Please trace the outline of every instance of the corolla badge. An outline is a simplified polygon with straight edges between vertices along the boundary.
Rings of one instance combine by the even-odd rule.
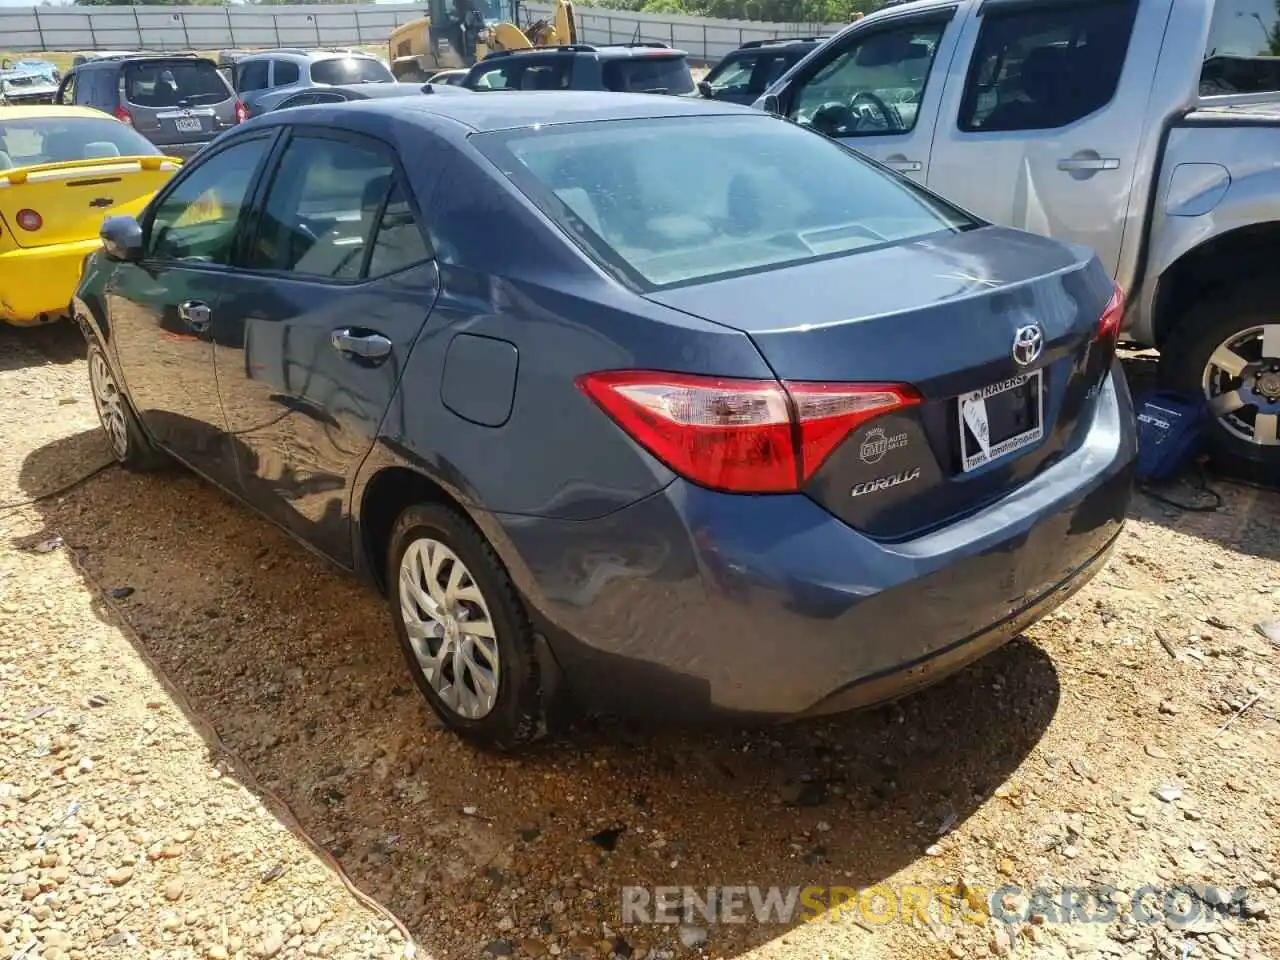
[[[895,486],[914,481],[921,476],[921,468],[917,467],[875,479],[858,483],[853,486],[850,492],[850,497],[857,497],[891,488]]]
[[[1015,362],[1022,366],[1026,366],[1036,361],[1042,353],[1044,342],[1042,331],[1037,324],[1031,324],[1020,327],[1015,333],[1013,341],[1012,352]]]

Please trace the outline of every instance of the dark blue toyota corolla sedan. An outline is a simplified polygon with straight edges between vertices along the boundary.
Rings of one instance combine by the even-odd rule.
[[[1089,251],[983,223],[831,141],[778,118],[723,103],[637,95],[509,93],[499,97],[411,98],[280,111],[236,128],[183,168],[140,217],[108,220],[73,305],[87,337],[93,394],[117,458],[136,469],[177,458],[331,559],[384,588],[410,671],[443,721],[478,742],[509,747],[537,736],[549,705],[567,691],[589,709],[745,721],[829,713],[902,695],[996,648],[1086,583],[1104,561],[1126,514],[1135,448],[1130,401],[1113,356],[1123,303]]]

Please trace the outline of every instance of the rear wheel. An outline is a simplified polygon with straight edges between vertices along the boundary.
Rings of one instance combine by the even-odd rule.
[[[166,465],[168,461],[164,454],[154,447],[144,433],[126,397],[120,389],[101,345],[92,339],[87,348],[87,359],[90,383],[95,407],[112,453],[116,460],[129,469],[139,471],[153,471]]]
[[[1227,472],[1261,483],[1280,483],[1280,284],[1266,278],[1243,284],[1227,295],[1203,300],[1186,312],[1164,347],[1159,373],[1165,385],[1203,398],[1210,412],[1209,447],[1215,464]]]
[[[421,692],[443,722],[457,733],[487,748],[514,749],[535,739],[541,730],[542,699],[534,650],[533,632],[518,595],[493,550],[469,521],[453,508],[440,504],[421,504],[404,509],[393,527],[387,563],[387,590],[396,631],[407,664]]]

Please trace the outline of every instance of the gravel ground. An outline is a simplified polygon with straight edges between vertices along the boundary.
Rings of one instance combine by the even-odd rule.
[[[1223,509],[1186,514],[1140,496],[1111,567],[1053,617],[960,675],[895,705],[844,717],[769,730],[680,733],[593,721],[517,760],[477,753],[438,728],[401,665],[380,598],[334,570],[218,491],[181,471],[143,478],[110,467],[66,493],[0,515],[0,957],[291,956],[578,957],[918,958],[983,956],[1260,959],[1280,956],[1280,726],[1275,713],[1280,622],[1271,641],[1257,626],[1280,618],[1280,496],[1221,483]],[[0,331],[0,503],[43,494],[105,462],[75,331]],[[625,885],[953,885],[923,920],[879,923],[875,909],[819,923],[623,925],[620,888]],[[1025,897],[1066,887],[1098,887],[1107,922],[1068,922]],[[389,921],[361,905],[302,839],[301,830],[336,858],[357,886],[403,919],[417,944],[408,948]],[[1160,920],[1131,902],[1140,889],[1182,887],[1168,905],[1191,921]],[[1035,917],[1011,924],[986,915],[992,903]],[[1229,909],[1214,910],[1215,887],[1246,890]],[[149,669],[151,662],[193,708],[187,716]],[[202,721],[214,728],[228,752],[211,749]],[[281,797],[290,816],[263,800]]]

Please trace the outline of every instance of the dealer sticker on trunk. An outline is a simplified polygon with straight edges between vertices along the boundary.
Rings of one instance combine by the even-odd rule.
[[[1014,377],[960,396],[958,401],[962,470],[968,472],[1037,442],[1043,438],[1043,373],[1038,370],[1031,373]]]

